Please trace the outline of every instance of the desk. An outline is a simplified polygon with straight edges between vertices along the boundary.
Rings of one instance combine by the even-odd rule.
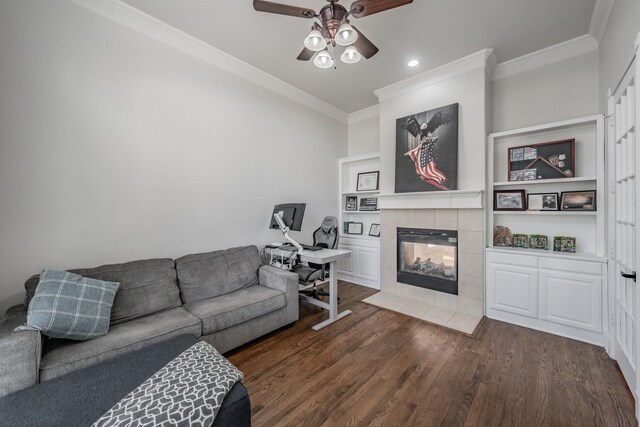
[[[329,304],[324,302],[301,294],[299,297],[314,305],[327,309],[329,313],[328,319],[312,327],[315,332],[325,327],[350,314],[351,310],[346,310],[338,313],[337,261],[340,259],[351,257],[351,251],[345,250],[322,249],[317,251],[310,251],[306,250],[299,254],[300,261],[321,264],[330,263],[329,286]]]

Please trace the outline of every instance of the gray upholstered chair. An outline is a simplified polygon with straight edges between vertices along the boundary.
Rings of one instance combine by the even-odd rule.
[[[313,232],[313,246],[323,247],[330,249],[337,249],[339,240],[338,231],[338,221],[336,217],[328,216],[323,219],[322,225]],[[329,271],[329,264],[313,264],[315,263],[303,264],[295,264],[292,270],[298,274],[300,281],[304,284],[314,284],[320,281],[324,281]],[[318,299],[322,296],[328,296],[329,294],[323,290],[313,286],[311,290],[300,291],[304,294]]]

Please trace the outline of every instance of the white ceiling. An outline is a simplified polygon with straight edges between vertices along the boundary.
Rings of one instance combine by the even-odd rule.
[[[303,47],[303,41],[314,21],[253,11],[252,0],[125,0],[125,2],[262,70],[346,112],[354,112],[378,103],[372,91],[485,48],[494,48],[499,62],[503,62],[587,33],[595,0],[415,0],[412,4],[352,21],[362,33],[381,49],[373,58],[348,66],[337,61],[337,69],[318,70],[311,62],[296,61],[296,57]],[[327,3],[323,0],[280,0],[281,3],[311,8],[317,11]],[[408,59],[417,58],[421,64],[413,69],[406,66]],[[342,4],[348,7],[353,0],[343,0]]]

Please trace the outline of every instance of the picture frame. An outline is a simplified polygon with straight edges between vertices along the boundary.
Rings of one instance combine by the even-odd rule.
[[[395,193],[449,191],[458,189],[459,155],[459,120],[460,106],[457,102],[402,117],[396,119],[395,178]]]
[[[513,234],[512,239],[512,245],[510,246],[517,248],[529,248],[529,235],[525,234]]]
[[[494,190],[494,211],[522,211],[526,210],[525,191],[523,190]]]
[[[369,234],[369,236],[380,237],[380,224],[378,224],[372,223],[370,227]]]
[[[347,234],[358,235],[362,235],[363,233],[363,223],[361,222],[349,222],[348,225]]]
[[[362,211],[377,211],[378,209],[378,198],[376,197],[366,198],[364,197],[360,199],[360,203],[359,210]]]
[[[508,181],[522,181],[565,178],[571,178],[576,176],[575,163],[575,139],[565,139],[561,140],[521,146],[508,147],[507,159],[508,163],[507,175]]]
[[[587,190],[585,191],[567,191],[561,193],[560,211],[596,211],[597,207],[596,190]]]
[[[357,182],[356,191],[374,191],[379,189],[379,171],[372,171],[370,172],[366,172],[358,173],[357,178]]]
[[[553,251],[558,252],[576,253],[576,238],[567,236],[554,236]]]
[[[544,235],[529,235],[529,248],[532,249],[549,250],[548,236]]]
[[[558,193],[528,193],[527,196],[527,210],[532,211],[559,211],[559,203],[558,201],[559,197]]]
[[[357,196],[346,196],[345,211],[357,211],[358,209],[357,200]]]

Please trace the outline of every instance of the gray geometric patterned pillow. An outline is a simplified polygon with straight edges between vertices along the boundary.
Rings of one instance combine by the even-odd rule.
[[[84,341],[100,337],[107,334],[110,322],[111,310],[119,283],[109,282],[88,278],[64,271],[44,269],[40,277],[40,281],[28,308],[27,323],[14,331],[38,330],[49,337]]]

